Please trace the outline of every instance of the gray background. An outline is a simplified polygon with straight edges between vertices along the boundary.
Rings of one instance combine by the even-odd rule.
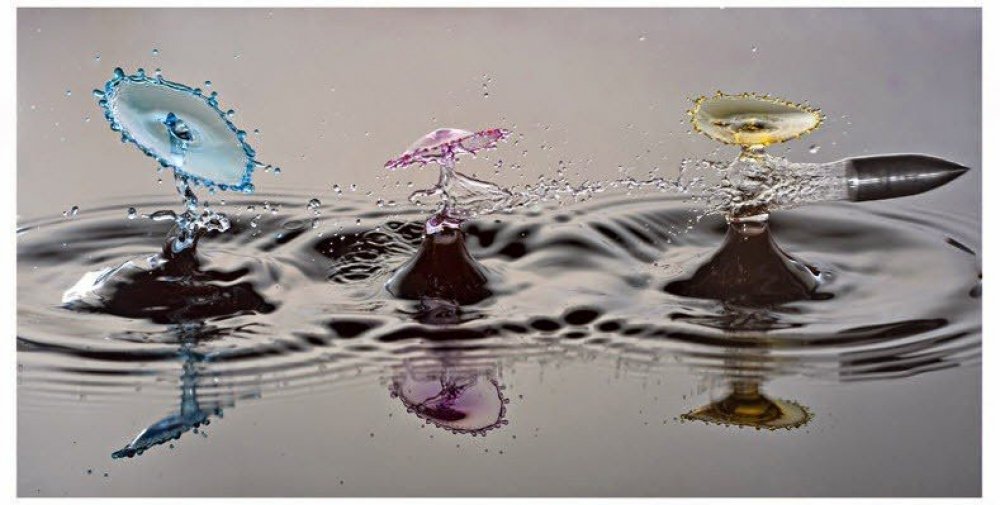
[[[315,188],[320,199],[335,184],[355,184],[391,198],[406,194],[392,186],[382,190],[383,163],[425,132],[438,127],[479,128],[504,126],[525,135],[520,145],[505,145],[497,155],[524,168],[506,170],[495,180],[507,184],[524,183],[553,172],[560,160],[570,164],[570,179],[618,178],[621,167],[641,176],[654,166],[668,176],[685,156],[703,156],[716,147],[708,139],[686,134],[689,99],[717,90],[765,92],[822,107],[829,122],[812,136],[789,144],[793,160],[822,161],[875,152],[924,152],[978,168],[980,148],[980,15],[977,9],[833,9],[639,9],[613,10],[431,9],[427,10],[363,9],[294,10],[20,9],[18,16],[18,211],[22,219],[58,213],[75,204],[84,207],[111,197],[171,193],[170,186],[156,187],[155,165],[110,132],[90,92],[110,77],[113,67],[162,69],[166,78],[194,86],[210,79],[224,106],[237,109],[236,125],[261,134],[250,139],[262,160],[283,167],[282,175],[261,174],[254,179],[259,191],[279,191],[283,188]],[[953,196],[979,213],[979,171],[928,197],[928,203]],[[430,186],[434,172],[397,172],[392,180]],[[810,143],[821,147],[815,155],[807,153]]]

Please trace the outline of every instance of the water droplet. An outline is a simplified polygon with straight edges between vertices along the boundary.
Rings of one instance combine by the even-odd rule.
[[[101,58],[101,56],[98,52],[98,54],[96,54],[94,59],[96,63],[97,62],[100,62]]]
[[[131,220],[136,218],[138,214],[137,215],[137,210],[133,207],[129,207],[127,211],[127,218]]]
[[[151,52],[151,53],[153,56],[157,56],[159,55],[159,51],[157,48],[153,48]]]
[[[819,152],[820,149],[821,148],[817,145],[814,144],[810,146],[808,151],[812,154],[815,154]]]
[[[68,210],[69,211],[65,211],[64,210],[63,215],[67,217],[71,217],[76,216],[79,212],[79,207],[75,205]]]
[[[67,97],[72,96],[72,91],[70,90],[66,90],[65,94]]]
[[[212,82],[210,80],[206,80],[204,83],[205,87],[210,87],[212,86]]]
[[[641,42],[642,42],[646,41],[646,37],[645,35],[641,35],[638,40]]]
[[[757,46],[753,46],[751,49],[752,53],[757,53],[758,51],[758,50]]]
[[[311,210],[315,210],[319,209],[321,205],[321,201],[316,198],[312,198],[307,204],[307,208]]]

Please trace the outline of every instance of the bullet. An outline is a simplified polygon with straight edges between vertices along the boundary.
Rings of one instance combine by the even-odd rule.
[[[765,215],[769,211],[792,208],[807,204],[844,200],[851,201],[866,201],[896,198],[919,194],[946,184],[969,170],[965,167],[937,157],[915,154],[898,154],[851,158],[825,163],[798,163],[765,154],[739,157],[725,169],[724,184],[704,187],[708,201],[713,210],[733,219],[743,220]]]
[[[914,154],[896,154],[844,159],[846,168],[848,199],[854,201],[878,200],[908,196],[925,192],[943,185],[966,173],[969,169],[961,165],[936,157]]]

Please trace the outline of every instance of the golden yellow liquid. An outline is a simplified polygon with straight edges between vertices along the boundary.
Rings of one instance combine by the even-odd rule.
[[[682,415],[680,419],[688,421],[699,421],[715,424],[773,430],[798,428],[808,423],[812,416],[808,409],[796,402],[778,399],[773,399],[763,395],[759,390],[759,384],[752,382],[737,382],[732,385],[732,390],[726,397]]]
[[[731,95],[718,92],[712,96],[703,96],[696,99],[694,107],[689,111],[693,128],[713,139],[724,143],[743,146],[745,148],[757,148],[790,140],[811,132],[823,122],[823,116],[819,110],[810,107],[767,95],[758,95],[750,93]]]

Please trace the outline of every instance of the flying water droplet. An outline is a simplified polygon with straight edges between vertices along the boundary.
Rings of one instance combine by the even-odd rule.
[[[321,206],[321,201],[316,198],[312,198],[307,204],[307,209],[311,210],[317,215],[319,214],[319,210]]]

